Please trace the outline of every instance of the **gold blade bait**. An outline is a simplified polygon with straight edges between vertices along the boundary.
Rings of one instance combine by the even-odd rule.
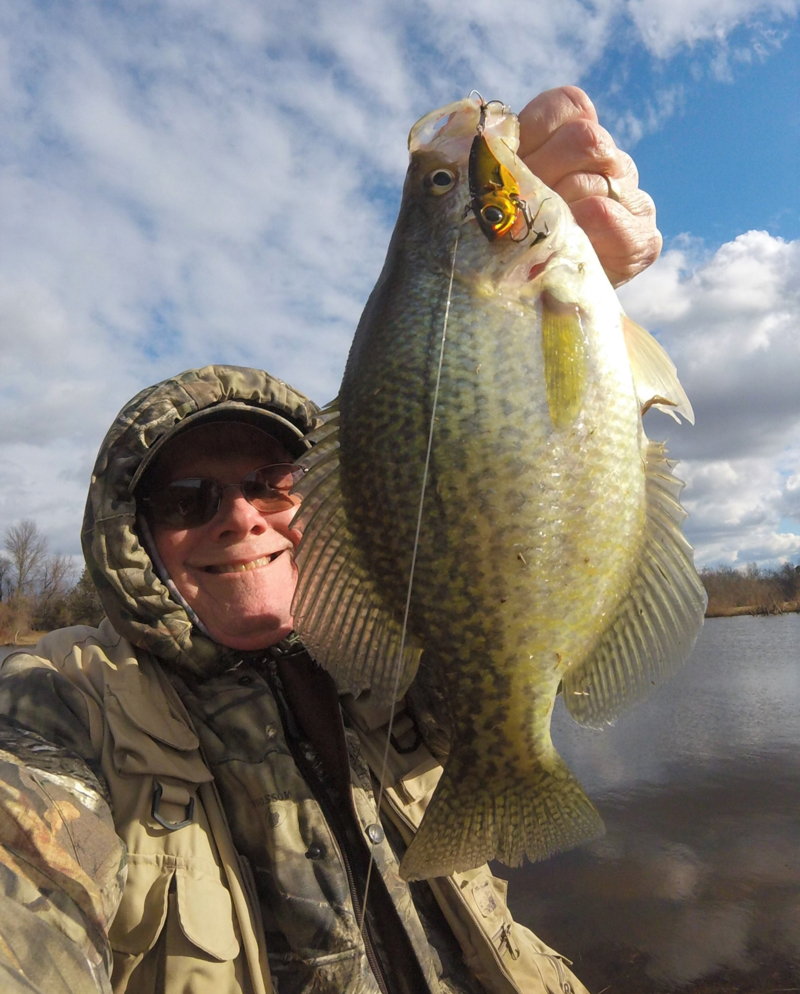
[[[506,234],[514,224],[521,211],[525,211],[525,205],[519,194],[519,188],[513,176],[499,161],[491,150],[485,136],[481,131],[474,138],[469,155],[469,185],[471,200],[470,205],[484,234],[490,242]]]
[[[481,109],[481,119],[476,136],[471,145],[468,170],[470,198],[466,213],[472,210],[483,233],[490,242],[511,232],[517,220],[521,216],[525,226],[520,238],[511,233],[512,242],[522,242],[533,232],[534,238],[533,245],[537,244],[550,234],[545,225],[545,231],[536,232],[533,226],[539,211],[532,217],[528,203],[521,198],[518,184],[513,175],[494,155],[484,133],[485,104]]]

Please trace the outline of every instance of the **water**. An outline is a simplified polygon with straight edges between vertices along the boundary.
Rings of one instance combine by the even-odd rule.
[[[0,645],[0,663],[4,660],[6,656],[16,651],[23,650],[26,648],[30,649],[31,647],[18,646]]]
[[[553,740],[603,815],[608,830],[605,838],[542,863],[513,870],[494,868],[510,881],[510,902],[514,916],[575,962],[575,971],[594,994],[646,994],[651,991],[722,992],[800,991],[800,614],[766,618],[708,619],[689,663],[676,677],[614,727],[600,732],[579,727],[568,717],[560,699],[553,720]]]

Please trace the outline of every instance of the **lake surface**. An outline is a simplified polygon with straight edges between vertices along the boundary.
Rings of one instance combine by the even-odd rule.
[[[22,646],[4,645],[0,645],[0,663],[8,655],[13,652],[27,649],[29,650],[33,648],[32,646]]]
[[[510,903],[516,918],[573,961],[575,970],[593,994],[647,994],[667,991],[712,994],[800,991],[800,615],[709,619],[690,660],[679,674],[615,726],[602,731],[581,728],[570,719],[559,699],[553,722],[554,742],[597,806],[607,825],[607,836],[577,850],[514,871],[498,865],[496,871],[510,880]],[[0,648],[0,660],[13,649]]]
[[[553,722],[553,740],[605,819],[608,833],[600,840],[542,863],[511,870],[495,865],[496,872],[510,880],[509,897],[514,916],[575,962],[574,970],[594,994],[647,994],[651,992],[759,992],[800,991],[800,614],[779,616],[708,619],[686,668],[615,726],[602,731],[581,728],[569,718],[559,698]]]

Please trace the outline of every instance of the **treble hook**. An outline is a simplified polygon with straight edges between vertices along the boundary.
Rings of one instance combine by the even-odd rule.
[[[545,221],[544,225],[544,231],[536,232],[533,226],[540,213],[545,202],[551,198],[545,197],[540,203],[535,215],[531,218],[530,209],[528,203],[520,198],[512,196],[512,200],[521,212],[526,224],[526,232],[519,238],[514,238],[513,234],[510,236],[515,243],[521,243],[533,232],[535,237],[531,244],[533,246],[537,244],[550,235],[549,227]]]

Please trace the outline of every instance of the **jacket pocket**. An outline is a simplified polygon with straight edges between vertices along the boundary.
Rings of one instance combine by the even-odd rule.
[[[239,954],[239,942],[235,933],[232,901],[228,890],[217,877],[206,874],[200,869],[178,868],[175,875],[181,930],[188,940],[215,959],[221,961],[234,960]]]
[[[163,929],[167,918],[170,890],[175,892],[180,931],[196,947],[218,961],[234,960],[239,954],[239,943],[235,932],[232,902],[229,892],[219,878],[219,870],[214,864],[206,865],[206,861],[176,857],[164,854],[150,855],[130,854],[128,878],[119,908],[110,931],[110,943],[116,952],[140,957],[153,948]]]
[[[166,919],[168,892],[173,870],[166,872],[159,857],[128,854],[128,875],[119,906],[109,931],[109,938],[112,948],[117,951],[132,954],[147,952],[155,943]]]

